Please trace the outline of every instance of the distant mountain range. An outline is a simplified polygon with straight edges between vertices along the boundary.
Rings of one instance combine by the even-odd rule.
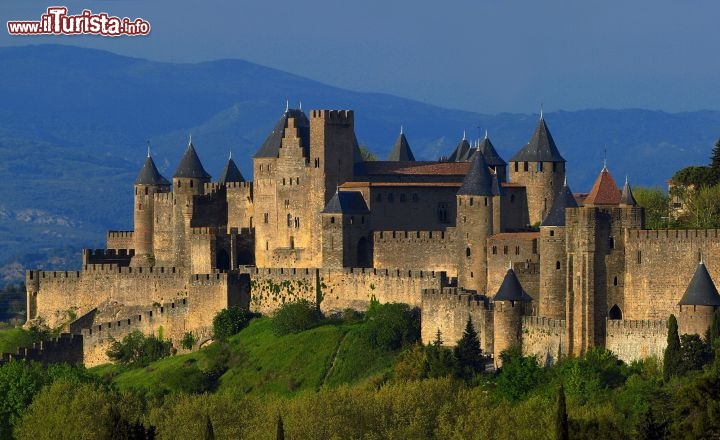
[[[161,172],[170,178],[190,135],[207,170],[216,178],[231,151],[246,178],[252,178],[251,156],[266,137],[290,100],[291,107],[316,108],[354,108],[358,140],[381,158],[386,157],[402,126],[417,159],[433,160],[450,153],[464,133],[471,139],[481,136],[486,129],[499,152],[507,160],[530,139],[539,114],[487,114],[453,110],[385,94],[348,91],[241,60],[223,60],[194,64],[163,63],[125,57],[98,50],[56,45],[0,48],[0,204],[0,282],[20,277],[25,267],[78,267],[80,259],[77,251],[83,247],[103,247],[105,229],[132,229],[132,183],[143,162],[148,139]],[[662,185],[676,170],[686,165],[707,163],[713,143],[720,135],[720,111],[700,111],[675,114],[637,109],[621,110],[595,110],[545,113],[545,118],[560,150],[568,162],[568,180],[574,192],[588,191],[601,167],[606,150],[608,167],[619,182],[627,174],[635,185]]]

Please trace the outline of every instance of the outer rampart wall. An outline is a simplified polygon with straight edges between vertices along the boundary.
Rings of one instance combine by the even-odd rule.
[[[284,303],[300,299],[317,300],[317,288],[322,294],[321,309],[325,312],[331,312],[348,308],[363,310],[367,308],[372,296],[382,303],[395,302],[406,303],[417,308],[421,306],[420,291],[429,288],[439,288],[448,281],[444,272],[356,268],[330,269],[316,269],[276,268],[271,269],[247,268],[246,272],[250,275],[251,310],[267,314],[271,313]]]
[[[19,348],[17,353],[3,353],[0,359],[0,364],[15,360],[23,360],[36,361],[44,363],[59,363],[63,362],[72,363],[77,363],[82,362],[83,354],[83,336],[66,333],[62,333],[59,337],[48,340],[35,343],[32,347]]]
[[[134,249],[134,231],[107,231],[107,249]]]
[[[627,363],[644,358],[655,356],[659,359],[662,359],[667,339],[667,320],[640,321],[618,320],[608,320],[606,325],[607,331],[606,344],[606,348],[618,355],[619,359]]]
[[[440,289],[427,289],[422,292],[421,339],[424,344],[431,344],[436,338],[439,329],[444,346],[454,346],[461,337],[467,324],[468,317],[470,317],[476,330],[479,334],[482,349],[487,354],[493,354],[493,327],[492,312],[489,308],[485,297],[466,293],[456,288],[444,288]]]
[[[670,314],[679,315],[678,303],[685,291],[696,269],[701,256],[711,276],[716,283],[720,282],[720,231],[715,229],[707,230],[638,230],[634,229],[625,231],[625,289],[626,294],[623,318],[633,320],[666,320]]]
[[[567,355],[567,348],[566,325],[565,320],[559,320],[542,317],[526,316],[522,320],[522,346],[523,354],[528,355],[535,355],[543,365],[549,365],[557,361],[560,356]]]

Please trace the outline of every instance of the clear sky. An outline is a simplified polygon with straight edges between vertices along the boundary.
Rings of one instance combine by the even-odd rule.
[[[368,0],[349,2],[340,0],[272,1],[229,0],[112,0],[54,1],[1,0],[1,20],[38,20],[48,5],[66,5],[72,15],[85,9],[133,19],[140,17],[152,23],[151,35],[140,37],[62,36],[10,36],[6,30],[0,33],[0,46],[46,43],[70,44],[104,49],[121,54],[162,61],[193,62],[237,57],[348,89],[391,93],[443,106],[486,113],[509,112],[535,113],[542,101],[547,111],[592,108],[647,108],[673,112],[704,109],[720,110],[720,3],[716,0],[582,0],[521,0],[430,1],[420,0]]]

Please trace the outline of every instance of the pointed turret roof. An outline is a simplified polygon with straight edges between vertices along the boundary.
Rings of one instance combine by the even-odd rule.
[[[135,185],[170,185],[170,182],[164,177],[160,174],[152,158],[149,153],[142,168],[135,181]]]
[[[619,205],[621,198],[621,194],[614,180],[606,167],[604,167],[595,182],[590,192],[584,201],[584,205]]]
[[[180,162],[172,178],[193,178],[208,179],[211,177],[205,170],[197,154],[191,141],[190,141]]]
[[[454,150],[448,158],[448,162],[458,162],[462,161],[467,160],[468,153],[471,148],[469,143],[466,138],[465,133],[463,133],[463,137]]]
[[[330,214],[365,215],[369,214],[370,212],[364,199],[361,193],[357,191],[337,191],[327,204],[321,213]]]
[[[218,181],[222,184],[230,182],[245,182],[245,180],[232,158],[230,157],[226,165],[221,173]]]
[[[470,167],[457,194],[458,195],[489,196],[493,196],[493,179],[484,156],[480,151],[473,155]]]
[[[720,306],[720,296],[717,289],[712,280],[709,273],[706,268],[702,260],[698,266],[690,282],[686,291],[678,304],[681,305],[693,305],[716,306]]]
[[[509,160],[512,162],[566,162],[559,152],[542,115],[533,135],[527,144]]]
[[[415,161],[415,159],[408,142],[402,130],[401,131],[395,143],[393,148],[388,157],[388,161]]]
[[[632,192],[627,176],[621,193],[620,204],[627,206],[636,206],[637,204]]]
[[[554,200],[550,210],[545,218],[542,222],[541,226],[565,226],[565,209],[579,207],[567,183],[566,179],[563,186],[560,190]]]
[[[502,194],[502,189],[499,180],[497,171],[491,172],[492,176],[492,190],[493,196],[501,196]]]
[[[489,166],[495,167],[498,166],[503,166],[507,164],[497,152],[486,133],[485,138],[480,142],[479,149],[483,154]]]
[[[494,296],[493,301],[517,301],[528,302],[532,301],[532,297],[527,294],[522,287],[513,269],[510,267],[507,272],[501,285],[498,291]]]
[[[282,115],[258,151],[255,153],[254,158],[274,158],[278,157],[282,142],[288,123],[288,118],[294,118],[297,131],[299,137],[306,157],[309,157],[309,149],[310,135],[309,120],[303,111],[299,109],[288,109],[287,108]]]

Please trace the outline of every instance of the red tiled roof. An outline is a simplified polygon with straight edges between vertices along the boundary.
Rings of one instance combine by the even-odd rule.
[[[604,168],[599,175],[587,197],[584,201],[584,205],[619,205],[621,198],[621,193],[612,177],[606,168]]]
[[[373,161],[364,163],[366,172],[369,175],[395,174],[408,175],[447,175],[464,176],[468,171],[470,164],[469,162],[408,162],[386,161]]]

